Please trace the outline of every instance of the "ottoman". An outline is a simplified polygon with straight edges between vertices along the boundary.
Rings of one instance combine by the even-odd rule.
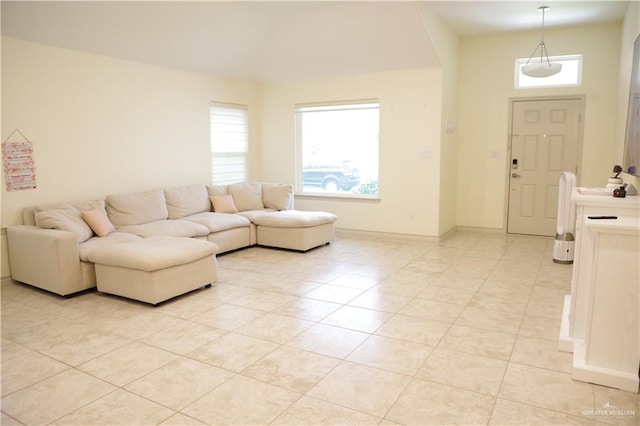
[[[94,252],[89,260],[94,263],[98,290],[102,292],[126,297],[155,305],[161,302],[204,286],[209,286],[217,280],[217,263],[215,255],[218,249],[217,245],[207,241],[188,238],[161,236],[153,236],[141,240],[109,246]]]
[[[284,210],[254,217],[254,222],[257,226],[256,231],[258,245],[304,251],[322,245],[327,244],[335,239],[334,223],[338,219],[335,215],[326,212],[310,211]]]

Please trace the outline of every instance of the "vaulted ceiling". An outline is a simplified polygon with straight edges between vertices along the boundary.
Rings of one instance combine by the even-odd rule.
[[[433,11],[461,37],[540,28],[540,17],[536,10],[540,3],[527,1],[463,1],[434,2],[393,1],[383,2],[361,1],[352,2],[304,1],[291,2],[247,1],[103,1],[64,2],[2,1],[2,34],[31,41],[145,63],[209,74],[258,81],[288,81],[340,75],[435,66],[439,63],[425,29],[422,14],[426,9]],[[550,26],[622,21],[628,2],[608,1],[551,1],[546,24]]]

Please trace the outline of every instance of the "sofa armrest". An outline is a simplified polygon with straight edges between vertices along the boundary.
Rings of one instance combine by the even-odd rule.
[[[7,237],[9,260],[12,278],[19,281],[62,295],[66,295],[84,289],[81,271],[78,240],[75,234],[66,231],[51,229],[45,229],[28,225],[14,225],[7,228]]]

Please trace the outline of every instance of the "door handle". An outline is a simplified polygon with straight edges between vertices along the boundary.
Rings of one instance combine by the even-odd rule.
[[[514,172],[514,173],[511,174],[511,177],[514,178],[519,178],[522,176],[519,174]]]

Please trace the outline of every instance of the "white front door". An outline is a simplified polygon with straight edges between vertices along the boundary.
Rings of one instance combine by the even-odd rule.
[[[577,172],[580,137],[580,121],[581,99],[512,101],[512,126],[510,170],[509,179],[509,197],[507,233],[547,236],[554,236],[557,222],[558,186],[560,174],[565,171]]]

